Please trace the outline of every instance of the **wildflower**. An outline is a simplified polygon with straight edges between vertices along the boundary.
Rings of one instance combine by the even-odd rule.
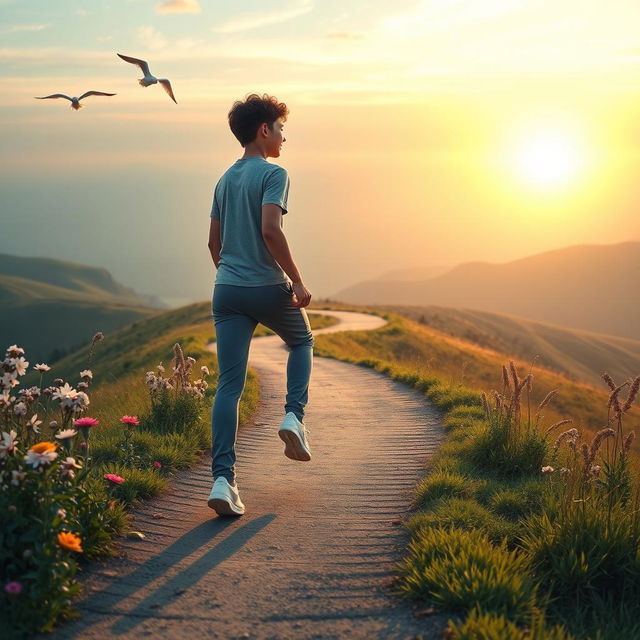
[[[69,550],[77,552],[82,552],[81,541],[80,537],[73,533],[64,531],[59,533],[57,537],[59,545]]]
[[[7,454],[13,454],[15,449],[16,442],[18,442],[17,433],[14,429],[9,432],[2,432],[2,435],[0,439],[0,458],[5,456]]]
[[[73,404],[73,400],[78,392],[72,387],[67,383],[62,384],[53,392],[52,397],[53,400],[59,400],[62,406],[68,406]]]
[[[16,376],[11,373],[6,372],[0,379],[0,385],[4,387],[11,387],[15,386],[19,384],[19,382],[16,378]]]
[[[37,418],[37,414],[34,414],[31,418],[27,423],[27,426],[31,426],[31,427],[35,433],[39,433],[40,431],[39,426],[42,422],[42,420],[38,420]]]
[[[162,467],[162,464],[158,461],[154,461],[153,464],[154,467],[158,468],[158,469]]]
[[[542,473],[552,473],[554,470],[555,469],[551,466],[543,466],[541,469]]]
[[[94,426],[99,424],[99,420],[91,417],[85,417],[74,420],[73,425],[75,427],[81,428],[84,427],[89,427]]]
[[[0,395],[0,404],[6,406],[4,407],[8,407],[10,403],[14,401],[15,397],[10,395],[9,391],[8,390],[4,390]]]
[[[22,589],[22,584],[17,581],[11,581],[6,583],[4,587],[4,591],[8,594],[13,595],[17,595],[21,593]]]
[[[104,478],[116,484],[120,484],[124,482],[126,480],[120,476],[116,474],[107,473],[103,475]]]
[[[53,430],[54,430],[58,427],[58,423],[56,420],[52,420],[51,422],[50,420],[49,427]]]
[[[15,404],[14,409],[14,413],[17,415],[25,415],[27,411],[27,408],[25,403],[23,402],[19,402]]]
[[[43,363],[41,364],[35,364],[33,368],[38,371],[42,372],[46,372],[50,370],[52,368],[47,365]]]
[[[86,382],[80,382],[76,385],[78,389],[83,390],[87,389],[89,388],[89,384]]]
[[[91,370],[87,369],[80,372],[80,377],[85,378],[91,379],[93,378],[93,374]]]
[[[83,391],[78,391],[73,399],[72,406],[73,411],[80,412],[90,404],[89,396]]]
[[[599,465],[595,465],[590,467],[590,473],[594,476],[595,476],[600,472],[601,468]]]
[[[52,386],[56,387],[60,387],[64,384],[64,380],[61,378],[55,378],[52,383]]]
[[[62,508],[58,509],[56,514],[58,518],[63,519],[66,517],[66,510]]]
[[[60,440],[66,440],[72,438],[76,435],[77,435],[77,431],[74,429],[70,428],[59,432],[55,434],[55,437]]]
[[[57,458],[58,454],[55,450],[57,444],[45,441],[36,444],[31,447],[30,448],[24,458],[26,462],[36,468],[41,465],[43,466],[50,463]]]
[[[27,473],[22,471],[16,470],[11,470],[12,478],[10,482],[12,486],[19,486],[27,475]]]
[[[25,357],[19,357],[17,358],[10,359],[10,364],[15,368],[15,372],[20,376],[25,375],[29,364],[30,363],[23,358]]]
[[[157,371],[160,373],[164,373],[165,371],[165,367],[161,364],[160,363],[157,367]]]
[[[21,348],[14,344],[7,348],[6,353],[10,356],[15,356],[24,355],[25,351]]]
[[[135,416],[126,415],[122,416],[120,421],[125,424],[128,425],[133,426],[137,426],[139,423],[139,419]]]
[[[201,372],[202,372],[204,376],[206,376],[210,374],[209,370],[207,366],[201,366]]]
[[[68,456],[61,464],[62,468],[67,469],[75,468],[77,469],[82,468],[75,460],[75,458]]]

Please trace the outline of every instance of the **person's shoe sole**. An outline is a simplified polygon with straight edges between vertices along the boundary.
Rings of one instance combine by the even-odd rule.
[[[244,514],[244,510],[242,511],[236,511],[232,504],[231,504],[226,500],[222,498],[210,498],[208,501],[208,506],[214,510],[215,510],[218,515],[240,515]]]
[[[244,504],[241,508],[235,504],[230,494],[230,490],[225,485],[225,483],[215,483],[207,502],[208,506],[214,510],[220,515],[242,515],[245,511]]]
[[[304,461],[310,461],[311,457],[309,453],[305,450],[299,437],[296,433],[288,429],[278,430],[278,435],[285,444],[285,450],[284,452],[285,456],[293,460]]]

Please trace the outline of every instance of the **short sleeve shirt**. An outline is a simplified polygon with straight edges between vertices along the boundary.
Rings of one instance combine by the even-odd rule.
[[[288,209],[289,176],[284,168],[269,162],[259,155],[238,160],[225,172],[215,186],[210,217],[220,219],[221,243],[220,259],[214,284],[227,284],[245,286],[259,286],[277,284],[290,281],[287,275],[270,253],[262,237],[262,204],[277,204],[285,215]]]

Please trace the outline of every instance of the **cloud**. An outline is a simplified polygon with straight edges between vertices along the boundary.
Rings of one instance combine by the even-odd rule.
[[[198,0],[167,0],[164,2],[155,5],[156,13],[162,14],[175,13],[201,13],[201,9]]]
[[[152,26],[141,26],[136,31],[139,40],[150,50],[158,50],[163,48],[167,45],[167,41],[161,33]]]
[[[18,24],[16,25],[9,25],[4,31],[10,33],[16,32],[29,31],[40,31],[45,29],[51,27],[51,24]]]
[[[216,33],[235,33],[283,22],[287,21],[310,12],[314,9],[312,0],[296,0],[276,10],[260,13],[249,13],[241,15],[212,29]]]

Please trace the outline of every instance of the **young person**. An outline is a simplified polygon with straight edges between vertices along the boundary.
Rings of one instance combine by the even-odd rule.
[[[221,177],[214,190],[208,246],[217,270],[212,299],[212,312],[215,325],[219,374],[212,412],[212,474],[215,481],[207,504],[219,514],[240,515],[245,511],[235,479],[235,447],[238,424],[238,405],[245,383],[250,342],[256,326],[259,322],[274,331],[285,342],[288,352],[285,414],[277,433],[285,443],[284,455],[294,460],[310,461],[310,451],[304,415],[312,366],[314,341],[305,308],[312,298],[292,257],[282,228],[290,184],[287,170],[266,158],[278,158],[284,141],[283,126],[289,112],[287,106],[268,95],[249,94],[244,101],[235,101],[228,115],[230,129],[244,149],[244,154]]]

